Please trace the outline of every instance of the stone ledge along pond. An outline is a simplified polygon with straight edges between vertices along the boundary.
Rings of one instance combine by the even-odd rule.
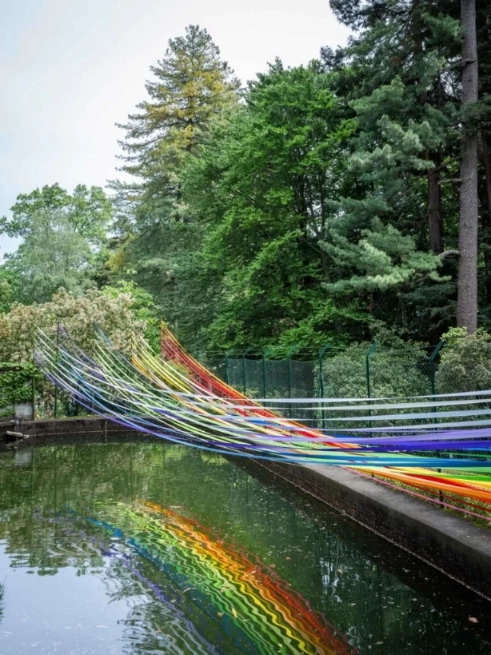
[[[172,653],[195,655],[203,653],[230,655],[280,653],[417,655],[491,654],[491,604],[320,503],[259,470],[242,465],[234,459],[132,435],[108,442],[79,439],[77,443],[58,439],[55,444],[24,443],[16,449],[0,449],[0,655],[46,654],[89,655]]]

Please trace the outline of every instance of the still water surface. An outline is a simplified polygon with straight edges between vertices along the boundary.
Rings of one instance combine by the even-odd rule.
[[[232,459],[158,442],[132,440],[114,443],[68,443],[0,452],[0,655],[46,654],[89,655],[172,653],[195,655],[206,653],[232,655],[321,653],[352,654],[491,654],[490,605],[321,504]]]

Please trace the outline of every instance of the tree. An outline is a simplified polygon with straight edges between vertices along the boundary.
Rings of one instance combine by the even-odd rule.
[[[406,130],[408,126],[429,126],[425,135],[419,134],[421,147],[418,155],[425,160],[426,166],[417,172],[425,172],[427,179],[426,213],[428,246],[437,254],[444,250],[441,187],[441,178],[446,169],[445,148],[452,133],[449,129],[453,111],[452,104],[456,102],[455,91],[455,72],[451,69],[458,56],[459,36],[459,23],[453,11],[442,11],[442,3],[436,3],[431,0],[358,0],[348,3],[331,0],[331,6],[340,20],[353,27],[358,32],[346,50],[334,57],[329,49],[325,50],[325,62],[347,64],[347,73],[341,75],[344,80],[343,95],[349,100],[367,98],[383,89],[390,89],[394,81],[399,81],[404,92],[399,114],[390,116]],[[385,115],[383,103],[379,108],[379,119]],[[346,87],[346,77],[351,83],[351,89]],[[361,126],[365,133],[370,126]]]
[[[155,78],[145,84],[150,98],[137,106],[141,112],[129,115],[128,123],[118,126],[126,131],[126,138],[119,142],[124,152],[122,158],[125,162],[122,170],[138,178],[140,198],[147,203],[158,198],[161,204],[162,220],[179,212],[179,172],[186,154],[193,153],[212,123],[224,113],[237,104],[237,93],[239,85],[227,63],[220,60],[220,51],[206,30],[193,25],[186,27],[186,35],[170,40],[164,58],[150,69]]]
[[[4,266],[0,266],[0,313],[3,312],[8,311],[12,301],[12,277],[10,273],[6,271]]]
[[[128,124],[119,126],[126,130],[126,137],[121,143],[124,163],[123,170],[133,176],[134,181],[130,183],[115,182],[111,186],[116,193],[117,219],[121,234],[118,246],[111,259],[114,273],[134,279],[149,292],[160,306],[163,315],[175,328],[186,293],[186,280],[194,274],[190,267],[193,256],[199,249],[201,230],[195,223],[182,197],[182,172],[188,159],[193,157],[212,126],[224,119],[238,104],[238,91],[239,85],[227,63],[221,60],[219,50],[206,30],[190,25],[183,36],[170,40],[164,58],[151,68],[154,78],[145,85],[150,98],[138,105],[139,112],[129,116]]]
[[[454,179],[458,177],[459,141],[458,117],[460,81],[459,70],[461,28],[454,0],[436,3],[431,0],[358,0],[348,3],[331,0],[331,6],[341,20],[357,30],[346,49],[333,53],[328,48],[323,51],[324,64],[333,72],[337,91],[355,115],[359,128],[353,139],[351,165],[359,180],[342,203],[343,220],[337,225],[341,236],[366,248],[360,234],[374,231],[374,221],[385,230],[389,225],[400,233],[402,239],[410,237],[417,260],[429,262],[428,251],[434,254],[432,272],[416,267],[413,278],[382,293],[377,292],[367,299],[367,307],[378,310],[382,316],[410,330],[414,337],[438,339],[439,334],[450,326],[455,307],[457,270],[455,257],[458,235],[458,189]],[[390,255],[383,244],[384,232],[376,229],[380,249]],[[348,282],[354,269],[344,268],[344,277]],[[413,267],[406,255],[407,273]],[[439,267],[441,275],[434,275]]]
[[[491,297],[491,248],[488,243],[491,232],[491,169],[489,129],[491,112],[491,94],[489,12],[485,3],[423,0],[355,0],[349,3],[331,0],[331,6],[341,20],[358,31],[346,50],[334,53],[326,49],[324,59],[327,65],[339,69],[340,84],[345,97],[355,95],[356,101],[381,88],[397,76],[402,82],[406,98],[412,100],[405,107],[405,116],[413,121],[426,120],[431,127],[430,140],[422,140],[422,156],[427,159],[427,208],[429,245],[434,252],[443,256],[443,271],[458,283],[451,297],[440,294],[440,308],[428,306],[430,320],[434,320],[438,311],[441,316],[457,313],[457,325],[464,325],[472,332],[477,326],[478,304],[478,279],[481,287],[481,301],[488,304]],[[427,299],[435,298],[435,290],[429,285]],[[417,180],[418,171],[409,171],[413,180]],[[422,294],[418,293],[419,303],[427,304]],[[412,203],[413,207],[420,205],[415,196]],[[478,220],[482,231],[478,241]],[[440,287],[442,291],[452,287],[447,284]],[[459,259],[447,258],[448,254],[457,255]],[[481,311],[482,319],[490,313]],[[452,264],[458,260],[458,269]]]
[[[461,142],[460,189],[459,257],[459,268],[457,310],[457,327],[465,327],[472,334],[477,328],[478,299],[477,276],[478,254],[478,134],[475,126],[464,123]],[[476,0],[461,0],[461,16],[463,32],[462,47],[462,112],[465,120],[465,114],[470,115],[478,100],[478,64],[476,26]]]
[[[143,334],[147,326],[146,321],[139,318],[134,310],[139,301],[133,292],[121,291],[115,293],[114,288],[100,290],[88,289],[83,296],[78,296],[61,289],[55,293],[50,301],[40,304],[25,305],[18,303],[14,304],[8,313],[0,314],[0,361],[7,361],[15,363],[31,363],[35,336],[35,328],[40,328],[51,337],[56,335],[58,323],[62,323],[74,340],[89,353],[93,353],[94,341],[94,321],[98,324],[111,339],[115,348],[127,354],[131,354],[134,333]]]
[[[12,296],[19,302],[45,302],[60,286],[72,291],[80,291],[89,284],[97,269],[97,265],[105,244],[111,218],[111,205],[101,188],[78,185],[71,195],[57,184],[33,191],[29,194],[21,194],[12,208],[12,218],[0,218],[0,232],[23,238],[22,242],[15,253],[8,255],[4,268],[11,277]]]
[[[334,217],[333,203],[344,191],[350,180],[346,170],[345,144],[354,126],[339,114],[337,102],[329,87],[329,78],[315,61],[306,67],[285,69],[278,60],[248,88],[245,106],[230,124],[217,130],[188,166],[184,186],[185,198],[198,221],[204,225],[205,236],[199,259],[201,288],[203,310],[198,316],[209,318],[205,326],[195,324],[194,335],[201,333],[208,346],[243,347],[281,341],[293,345],[300,336],[305,345],[326,339],[325,331],[334,335],[345,322],[352,320],[349,309],[327,302],[320,283],[330,279],[333,267],[319,243],[328,235],[330,222]]]
[[[479,119],[478,129],[480,133],[482,148],[482,164],[479,176],[479,196],[481,212],[481,226],[479,244],[484,259],[480,286],[484,293],[481,298],[482,308],[480,315],[480,323],[486,322],[488,327],[491,327],[489,312],[491,308],[491,40],[488,36],[491,32],[491,15],[482,2],[477,8],[477,20],[479,95]]]

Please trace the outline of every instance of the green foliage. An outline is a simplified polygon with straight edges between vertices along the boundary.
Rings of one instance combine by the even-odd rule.
[[[13,283],[12,274],[7,271],[4,267],[0,266],[0,313],[3,312],[8,311],[13,299]]]
[[[393,225],[384,225],[380,219],[374,218],[370,229],[361,230],[361,237],[357,243],[334,231],[331,235],[332,243],[324,242],[320,245],[336,262],[340,271],[345,270],[349,272],[349,276],[332,283],[324,284],[325,288],[334,293],[352,291],[357,293],[378,290],[383,291],[425,278],[435,281],[443,281],[437,271],[442,262],[440,258],[431,253],[417,250],[414,238],[408,235],[404,235]]]
[[[339,115],[336,99],[329,88],[329,78],[314,61],[310,66],[285,69],[278,60],[270,70],[249,86],[246,107],[236,114],[229,124],[220,126],[201,149],[199,157],[189,162],[183,187],[186,200],[196,219],[206,227],[200,264],[204,271],[202,279],[210,284],[204,296],[214,304],[215,313],[206,329],[200,327],[201,337],[209,347],[246,348],[251,342],[260,347],[279,340],[292,329],[285,343],[298,336],[299,323],[304,326],[305,346],[325,340],[322,331],[334,332],[334,323],[341,313],[327,301],[319,284],[330,276],[328,258],[319,246],[320,240],[326,237],[333,210],[332,201],[338,197],[347,176],[343,150],[353,128],[351,122]],[[319,334],[306,335],[305,327],[311,320]]]
[[[44,186],[41,190],[37,189],[29,194],[20,194],[12,208],[13,215],[11,219],[3,217],[0,221],[1,230],[12,236],[28,237],[33,228],[32,221],[34,216],[38,213],[60,210],[61,214],[66,217],[68,223],[76,233],[88,241],[90,246],[97,248],[102,246],[105,242],[107,225],[111,217],[111,206],[100,186],[88,188],[84,185],[78,185],[71,195],[57,184],[49,186]]]
[[[56,337],[58,323],[62,323],[72,338],[89,353],[92,351],[93,337],[93,326],[95,322],[110,336],[115,348],[127,354],[131,353],[133,333],[144,334],[146,323],[133,315],[132,308],[136,300],[130,292],[121,292],[116,295],[111,291],[107,292],[90,289],[81,297],[72,294],[61,288],[48,303],[28,305],[15,304],[8,313],[0,314],[0,361],[24,365],[32,364],[35,328],[42,328],[49,336]]]
[[[349,164],[358,181],[340,203],[340,220],[335,224],[328,245],[335,262],[339,265],[338,279],[332,281],[331,291],[350,293],[359,298],[366,297],[367,304],[378,318],[412,329],[415,338],[426,337],[427,330],[418,331],[418,321],[410,320],[414,313],[424,310],[427,324],[433,321],[435,338],[452,323],[448,307],[456,293],[456,266],[446,260],[442,270],[437,254],[457,247],[458,188],[442,181],[458,177],[459,135],[456,128],[459,105],[459,65],[461,29],[455,2],[445,6],[425,0],[410,4],[402,0],[343,3],[331,0],[331,5],[337,16],[356,30],[347,48],[334,54],[327,48],[323,54],[324,63],[332,73],[335,86],[354,116],[358,129],[352,140]],[[391,250],[396,239],[405,244],[402,260]],[[379,243],[373,251],[370,233],[375,233]],[[419,308],[412,303],[417,295]]]
[[[120,280],[115,286],[104,286],[101,292],[113,299],[117,299],[122,294],[131,298],[131,310],[132,314],[136,320],[141,322],[145,327],[144,335],[146,339],[155,350],[160,350],[160,316],[159,311],[153,300],[152,295],[131,281]]]
[[[182,37],[170,41],[164,58],[152,68],[153,80],[146,85],[149,97],[128,120],[123,146],[126,171],[135,176],[132,184],[115,183],[117,234],[108,264],[108,280],[134,280],[150,294],[163,316],[189,348],[221,350],[274,347],[281,353],[295,346],[318,349],[329,341],[334,347],[371,339],[381,324],[417,340],[430,338],[435,344],[454,319],[458,259],[441,254],[458,248],[458,187],[448,181],[458,177],[460,126],[460,24],[457,2],[446,3],[365,0],[351,3],[330,2],[338,17],[355,30],[347,49],[322,51],[322,60],[286,70],[279,59],[244,90],[242,105],[237,102],[237,84],[207,32],[191,25]],[[483,100],[476,109],[475,123],[486,128],[489,56],[486,12],[480,11],[480,68],[484,75]],[[491,268],[491,259],[484,245],[481,268],[483,280]],[[483,242],[490,232],[483,212]],[[485,178],[480,191],[485,199]]]
[[[12,236],[22,237],[23,241],[14,254],[6,256],[5,274],[10,276],[9,291],[11,297],[18,301],[27,303],[47,301],[55,291],[62,287],[79,294],[94,282],[90,279],[95,275],[106,241],[106,234],[111,218],[111,206],[102,189],[95,187],[88,188],[82,185],[77,186],[72,195],[55,184],[27,194],[21,194],[12,208],[12,218],[0,218],[0,231]]]
[[[338,304],[329,299],[324,299],[323,294],[316,298],[312,299],[311,310],[306,317],[301,319],[294,325],[284,330],[274,342],[269,342],[267,349],[270,357],[277,358],[285,357],[290,349],[294,347],[316,353],[329,344],[330,349],[343,349],[353,342],[353,336],[364,335],[368,331],[375,331],[378,324],[371,316],[359,310],[354,303],[350,305],[349,303]]]
[[[31,399],[32,393],[31,381],[34,373],[36,396],[36,415],[52,416],[54,404],[54,388],[33,364],[35,328],[41,328],[45,334],[58,341],[66,338],[65,332],[59,329],[60,323],[70,335],[89,355],[93,351],[95,323],[101,327],[111,340],[115,349],[131,356],[134,335],[148,335],[158,345],[158,332],[152,301],[145,292],[131,284],[122,284],[117,288],[106,288],[102,290],[89,289],[83,296],[76,296],[61,288],[47,303],[28,305],[14,304],[8,313],[0,314],[0,361],[9,363],[0,366],[0,370],[4,369],[4,374],[0,373],[0,408],[3,400],[7,404]],[[58,415],[72,413],[74,408],[65,394],[58,394]]]
[[[436,376],[438,393],[447,393],[480,390],[487,390],[491,388],[491,335],[483,329],[478,329],[474,334],[468,335],[466,328],[453,328],[443,335],[445,346],[442,351],[440,364]]]
[[[220,53],[207,31],[191,24],[186,29],[185,35],[170,40],[164,58],[151,68],[153,79],[145,84],[149,99],[138,104],[139,113],[131,114],[127,123],[119,126],[126,131],[126,138],[120,142],[124,152],[123,158],[126,163],[121,169],[138,178],[138,182],[129,186],[130,195],[139,196],[140,201],[159,211],[158,222],[177,215],[182,218],[186,209],[180,205],[180,171],[185,159],[194,152],[211,125],[237,104],[238,83],[227,64],[220,59]],[[148,221],[143,211],[139,220]],[[124,195],[125,188],[119,183],[120,190]]]
[[[372,344],[366,342],[352,345],[342,351],[336,350],[329,351],[323,365],[324,393],[326,397],[367,397],[370,383],[370,397],[391,398],[399,398],[430,393],[431,389],[427,354],[420,343],[408,343],[393,337],[387,340],[387,336],[381,335],[383,339],[372,351]]]
[[[33,379],[35,384],[40,382],[42,376],[37,368],[32,363],[16,364],[8,362],[0,362],[0,408],[17,403],[24,403],[32,400],[32,389]]]
[[[459,224],[459,145],[463,127],[479,129],[482,146],[479,181],[481,220],[479,264],[481,319],[487,325],[491,295],[490,125],[491,53],[488,10],[478,6],[480,100],[465,116],[460,110],[462,67],[459,62],[462,31],[457,0],[442,4],[426,0],[357,0],[348,3],[330,0],[336,15],[355,32],[346,49],[322,50],[321,61],[286,69],[278,59],[239,95],[239,84],[206,30],[190,25],[182,36],[170,40],[163,58],[151,67],[152,79],[146,83],[147,95],[123,127],[123,168],[133,181],[113,181],[111,205],[100,189],[80,186],[70,195],[56,184],[18,197],[11,220],[0,219],[0,231],[25,239],[19,249],[0,270],[0,312],[8,312],[13,301],[46,302],[60,286],[85,304],[95,283],[112,302],[124,295],[153,345],[158,345],[158,318],[163,317],[189,349],[218,351],[273,348],[278,357],[295,347],[319,350],[327,343],[342,349],[354,341],[363,349],[382,327],[415,340],[437,342],[455,317]],[[379,382],[379,394],[403,393],[420,386],[413,366],[405,388],[401,365],[397,384]],[[359,389],[355,364],[351,383],[341,381],[341,371],[358,357],[348,349],[332,370],[333,379]],[[12,311],[29,323],[36,312],[13,306]],[[386,350],[400,350],[391,344],[373,354],[374,366]],[[11,343],[5,351],[22,360]],[[113,214],[110,241],[105,237]]]
[[[203,321],[207,284],[197,285],[197,278],[201,279],[200,270],[202,227],[196,224],[183,195],[183,170],[187,162],[196,156],[200,145],[213,127],[221,123],[238,105],[238,83],[228,65],[221,60],[219,51],[207,31],[190,25],[183,36],[170,40],[164,58],[151,68],[153,79],[145,84],[149,98],[138,105],[139,112],[129,116],[128,123],[121,126],[127,135],[121,143],[124,153],[124,170],[134,176],[134,183],[112,182],[119,241],[109,258],[110,282],[115,277],[134,281],[151,294],[162,315],[173,326],[186,331],[189,324]]]

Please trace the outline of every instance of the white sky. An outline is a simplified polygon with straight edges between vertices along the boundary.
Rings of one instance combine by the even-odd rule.
[[[222,55],[243,82],[266,70],[277,55],[288,66],[303,64],[318,56],[321,46],[333,47],[346,41],[348,30],[336,21],[326,0],[205,0],[6,0],[0,0],[0,87],[3,93],[0,108],[0,215],[7,215],[18,194],[56,182],[71,192],[77,183],[104,186],[107,180],[116,177],[118,141],[124,133],[115,127],[115,122],[124,122],[137,103],[146,98],[144,83],[150,76],[149,67],[164,57],[168,39],[183,35],[186,25],[197,24],[209,32]],[[14,247],[16,243],[0,235],[0,257]]]

